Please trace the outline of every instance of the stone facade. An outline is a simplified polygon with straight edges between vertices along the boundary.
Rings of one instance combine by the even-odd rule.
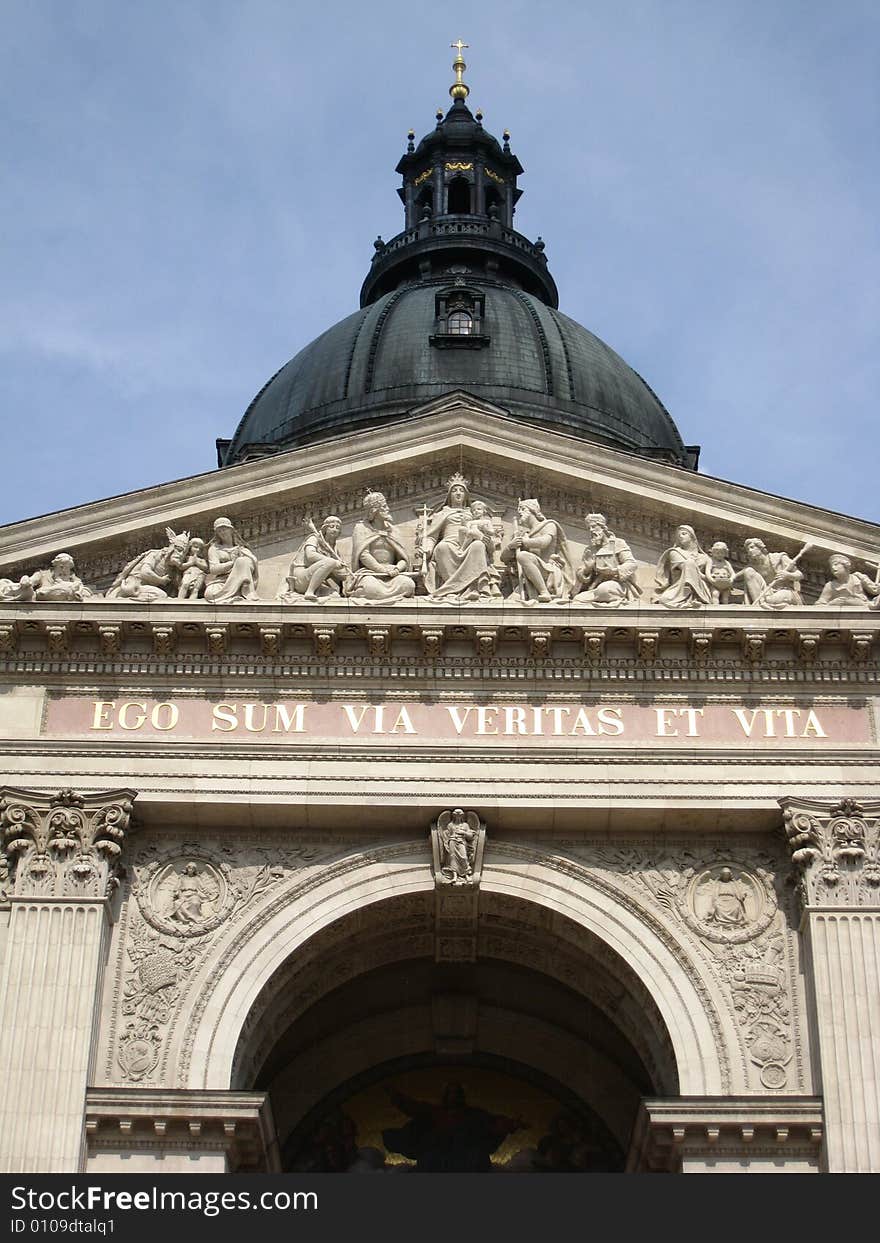
[[[421,417],[9,527],[0,574],[9,585],[1,602],[0,1007],[3,1017],[0,1159],[4,1170],[275,1170],[291,1167],[298,1143],[325,1111],[386,1067],[490,1065],[553,1087],[587,1112],[627,1170],[880,1170],[878,762],[877,527],[514,421],[461,393],[415,411]],[[60,585],[37,574],[64,550]]]

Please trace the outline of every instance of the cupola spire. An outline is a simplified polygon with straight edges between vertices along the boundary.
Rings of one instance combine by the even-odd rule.
[[[459,40],[449,46],[458,51],[452,67],[456,75],[456,82],[449,89],[449,93],[454,101],[464,101],[469,93],[469,87],[463,82],[463,74],[467,67],[462,55],[462,50],[470,45]]]
[[[480,270],[496,282],[512,284],[555,308],[559,301],[542,242],[531,242],[514,229],[514,216],[521,191],[517,183],[524,169],[511,150],[506,129],[503,144],[485,128],[481,109],[472,114],[466,101],[471,89],[463,79],[467,68],[462,51],[470,46],[460,38],[453,43],[455,80],[449,91],[453,102],[446,113],[438,109],[435,126],[416,143],[413,131],[407,134],[406,149],[395,170],[403,177],[398,192],[404,208],[404,231],[387,242],[376,239],[372,264],[361,291],[362,306],[413,280],[445,280],[450,273],[457,278]]]

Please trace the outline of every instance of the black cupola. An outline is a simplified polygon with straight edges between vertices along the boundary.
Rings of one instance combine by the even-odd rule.
[[[510,148],[508,131],[504,131],[502,144],[482,126],[482,112],[472,114],[465,101],[470,90],[462,79],[466,64],[460,52],[467,46],[459,41],[454,66],[456,81],[449,89],[454,102],[445,115],[438,110],[436,127],[415,146],[413,131],[409,132],[407,150],[395,168],[404,181],[398,191],[404,206],[405,230],[386,243],[377,238],[372,268],[362,287],[360,300],[362,308],[411,279],[424,279],[459,262],[493,277],[505,278],[551,307],[558,307],[558,292],[548,270],[542,240],[533,243],[513,229],[514,208],[522,192],[516,184],[524,169]]]
[[[277,372],[251,402],[231,440],[218,440],[218,462],[225,466],[407,418],[427,402],[461,390],[495,405],[512,418],[682,466],[696,467],[697,450],[684,445],[672,418],[646,383],[606,344],[558,310],[558,297],[540,238],[532,242],[512,227],[523,168],[511,150],[507,130],[500,142],[483,128],[481,113],[468,109],[461,41],[457,42],[451,108],[417,145],[412,131],[398,166],[405,230],[387,242],[377,238],[369,272],[361,290],[360,309],[318,335]]]

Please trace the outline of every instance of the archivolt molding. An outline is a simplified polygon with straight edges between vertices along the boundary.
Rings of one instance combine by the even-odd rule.
[[[366,907],[324,928],[303,946],[301,952],[287,960],[264,987],[243,1024],[233,1064],[232,1084],[253,1084],[272,1049],[297,1018],[322,997],[363,972],[406,959],[433,956],[435,936],[431,895],[421,893]],[[590,1000],[619,1027],[635,1048],[653,1081],[672,1094],[677,1090],[677,1072],[668,1034],[654,1002],[644,985],[632,974],[622,982],[620,958],[595,937],[565,920],[551,930],[544,912],[530,904],[498,894],[484,894],[477,936],[477,959],[510,962],[549,975]]]
[[[181,1010],[177,1025],[181,1031],[174,1059],[178,1084],[193,1086],[229,1086],[238,1039],[262,987],[294,952],[307,945],[311,936],[360,906],[433,888],[426,848],[411,844],[371,847],[367,858],[352,856],[273,896],[233,938],[224,938],[200,967],[189,989],[189,1004]],[[715,980],[705,981],[679,940],[639,901],[618,886],[603,884],[586,869],[571,866],[565,887],[559,884],[551,857],[523,851],[519,860],[524,866],[500,872],[488,858],[482,891],[504,893],[549,910],[584,927],[628,962],[658,1007],[672,1039],[684,1091],[704,1094],[726,1091],[732,1080],[727,1050],[737,1044],[718,1015],[724,1003]]]
[[[306,837],[240,839],[233,848],[218,841],[168,843],[156,838],[142,842],[135,860],[133,887],[121,925],[108,1035],[107,1081],[227,1087],[246,1071],[234,1058],[248,1032],[263,1024],[265,1040],[253,1051],[252,1072],[268,1038],[326,991],[370,967],[401,958],[402,943],[371,944],[358,954],[359,935],[338,946],[342,918],[363,912],[363,933],[377,903],[393,897],[391,930],[411,938],[406,953],[431,954],[434,930],[423,909],[433,888],[427,844],[410,840],[374,843],[319,834]],[[613,982],[620,955],[637,972],[646,998],[651,997],[671,1037],[686,1091],[792,1091],[803,1087],[807,1067],[799,1024],[791,895],[778,887],[779,859],[745,842],[603,841],[576,839],[543,844],[490,839],[483,880],[477,954],[536,965],[532,951],[523,958],[516,913],[506,899],[543,911],[564,952],[546,955],[540,969],[579,989],[577,957],[565,959],[566,942],[599,964],[609,992],[603,1000],[601,977],[594,1001],[604,1009],[614,1008]],[[260,989],[271,979],[279,986],[321,955],[321,977],[270,1017],[258,1004]],[[652,1073],[664,1074],[643,1040],[639,1050]]]
[[[699,843],[666,839],[659,850],[656,843],[554,841],[549,866],[567,876],[587,872],[595,885],[609,887],[623,903],[633,902],[677,956],[684,970],[694,974],[696,988],[712,993],[706,997],[706,1013],[716,1020],[716,1039],[736,1057],[738,1090],[802,1091],[807,1072],[805,1040],[799,1024],[796,920],[791,890],[784,885],[789,870],[781,855],[730,839]],[[546,861],[547,847],[492,843],[498,855]]]

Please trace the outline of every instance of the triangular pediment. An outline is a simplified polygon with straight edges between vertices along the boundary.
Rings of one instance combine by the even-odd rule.
[[[741,565],[743,540],[756,534],[771,548],[796,554],[806,542],[812,546],[802,558],[806,600],[814,599],[826,577],[828,554],[840,551],[852,557],[855,569],[866,570],[880,547],[880,527],[513,419],[500,408],[464,392],[453,392],[413,410],[407,419],[246,463],[13,524],[1,532],[0,576],[13,577],[43,567],[59,551],[70,552],[85,583],[104,589],[128,558],[163,543],[167,526],[209,538],[216,516],[228,516],[260,560],[260,596],[273,601],[291,555],[305,534],[307,521],[334,512],[342,519],[341,553],[350,552],[352,526],[360,517],[365,491],[384,491],[405,542],[414,543],[421,512],[442,503],[448,477],[458,470],[470,479],[472,496],[486,500],[498,524],[509,534],[518,497],[538,497],[545,515],[563,524],[574,560],[580,557],[586,542],[584,512],[603,512],[616,535],[628,541],[637,560],[644,604],[649,600],[657,561],[681,523],[692,526],[704,548],[719,540],[728,544],[732,562]]]

